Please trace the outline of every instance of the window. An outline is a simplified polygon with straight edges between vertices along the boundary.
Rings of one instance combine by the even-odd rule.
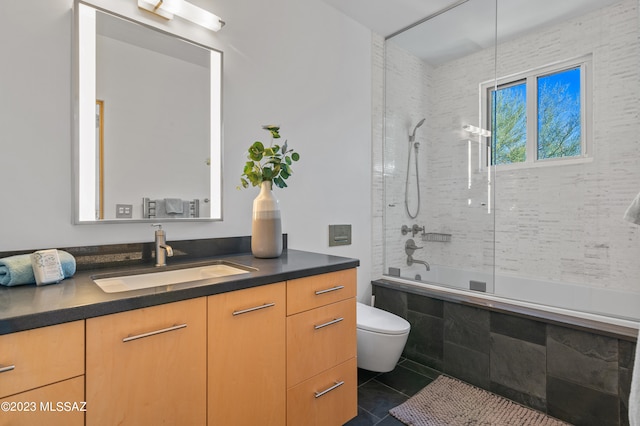
[[[590,154],[587,129],[591,126],[588,122],[590,101],[586,96],[591,93],[589,72],[590,57],[545,67],[499,80],[497,86],[487,84],[482,86],[489,102],[485,119],[491,130],[491,165],[529,165],[561,159],[568,160],[584,159]]]

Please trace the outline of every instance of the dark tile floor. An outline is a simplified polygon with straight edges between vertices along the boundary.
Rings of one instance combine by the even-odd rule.
[[[430,368],[406,359],[402,358],[394,370],[387,373],[377,373],[358,369],[358,416],[344,425],[347,426],[399,426],[404,425],[387,413],[390,409],[404,402],[434,380],[441,373]]]

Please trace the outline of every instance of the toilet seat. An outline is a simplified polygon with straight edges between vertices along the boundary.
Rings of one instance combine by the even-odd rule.
[[[392,313],[357,302],[357,328],[363,330],[392,335],[399,335],[408,333],[410,329],[410,323],[404,319]]]

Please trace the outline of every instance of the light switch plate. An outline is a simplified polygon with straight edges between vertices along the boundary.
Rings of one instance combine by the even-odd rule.
[[[351,245],[351,224],[343,224],[341,225],[329,225],[329,246]]]

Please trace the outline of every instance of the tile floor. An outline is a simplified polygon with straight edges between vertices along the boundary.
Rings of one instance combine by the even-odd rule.
[[[344,425],[347,426],[400,426],[405,425],[388,414],[389,409],[401,404],[434,380],[441,373],[430,368],[406,359],[402,358],[394,370],[387,373],[377,373],[358,369],[358,416]]]

